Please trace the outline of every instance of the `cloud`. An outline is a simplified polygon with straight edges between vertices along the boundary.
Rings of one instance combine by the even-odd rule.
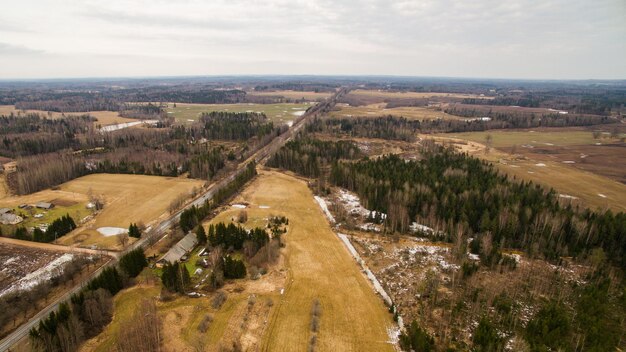
[[[116,58],[121,74],[131,75],[137,70],[158,75],[195,72],[254,73],[387,74],[542,78],[626,78],[626,66],[619,59],[626,56],[626,27],[623,21],[626,16],[626,3],[622,0],[475,0],[358,0],[267,0],[263,1],[245,0],[177,1],[155,0],[23,0],[7,4],[2,15],[30,32],[2,34],[6,42],[66,57],[78,73],[90,69],[104,73],[106,69],[91,65],[80,58],[107,57],[111,55],[127,55],[127,62]],[[4,59],[2,64],[12,66],[10,72],[19,72],[21,62]],[[138,56],[154,58],[145,62],[136,62],[129,58]]]
[[[41,50],[32,49],[24,46],[18,45],[14,45],[0,42],[0,55],[20,56],[27,55],[37,55],[42,54],[45,52]]]

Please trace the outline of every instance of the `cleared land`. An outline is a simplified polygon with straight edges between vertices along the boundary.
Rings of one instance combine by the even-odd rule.
[[[421,138],[433,138],[438,141],[451,144],[461,151],[492,162],[497,167],[504,172],[519,179],[528,180],[541,184],[547,187],[551,187],[564,196],[564,201],[571,200],[574,205],[582,201],[584,205],[593,209],[598,208],[604,209],[610,208],[616,211],[626,211],[626,185],[604,176],[576,168],[573,164],[568,164],[561,161],[540,160],[533,156],[516,156],[506,152],[495,149],[486,152],[486,146],[481,143],[455,138],[450,135],[422,135]],[[613,165],[615,170],[624,170],[622,165]],[[569,198],[568,196],[576,197],[576,199]]]
[[[63,118],[64,116],[77,115],[89,114],[97,119],[96,125],[104,126],[137,121],[136,119],[122,117],[118,116],[118,112],[108,111],[77,112],[63,113],[34,110],[18,110],[12,105],[0,105],[0,115],[19,114],[37,113],[53,119]]]
[[[222,306],[216,308],[211,304],[216,292],[200,298],[178,297],[168,302],[157,302],[162,329],[163,345],[165,351],[213,351],[230,350],[236,343],[243,351],[306,351],[312,334],[310,326],[312,305],[316,298],[321,302],[320,330],[317,334],[316,351],[391,351],[394,347],[389,344],[386,328],[394,325],[382,301],[375,293],[344,246],[332,231],[304,181],[278,172],[261,171],[260,175],[232,203],[247,205],[248,221],[243,225],[249,228],[266,225],[269,215],[283,215],[289,218],[288,232],[282,236],[286,244],[278,263],[271,265],[267,273],[257,280],[232,280],[220,290],[228,296]],[[160,282],[140,279],[140,286],[122,291],[115,298],[115,312],[113,321],[102,334],[90,341],[83,347],[82,351],[109,351],[114,346],[115,336],[123,324],[130,321],[135,308],[145,298],[154,298],[160,291]],[[214,219],[206,223],[229,222],[243,209],[227,205]],[[213,318],[205,333],[199,332],[198,325],[208,314]],[[154,271],[146,270],[144,277],[154,276]]]
[[[318,101],[322,100],[332,95],[332,92],[322,92],[304,91],[282,90],[275,91],[249,91],[245,93],[252,96],[272,97],[275,96],[279,96],[290,99],[295,100]]]
[[[103,198],[105,203],[105,208],[94,217],[85,219],[79,216],[75,221],[85,221],[79,228],[59,240],[59,244],[70,245],[95,245],[102,248],[112,249],[118,247],[117,236],[106,237],[96,232],[98,228],[107,226],[127,228],[131,222],[138,223],[142,222],[149,226],[155,220],[166,213],[171,201],[181,194],[189,194],[194,187],[202,187],[203,181],[189,179],[139,175],[101,174],[95,174],[82,177],[63,184],[54,190],[46,190],[23,196],[13,196],[0,199],[0,206],[15,207],[21,203],[32,204],[43,201],[59,204],[54,210],[48,212],[46,219],[52,219],[51,213],[61,215],[68,213],[74,217],[77,210],[81,214],[89,199],[89,194]],[[73,204],[68,207],[61,204]]]
[[[375,117],[393,115],[391,116],[402,117],[411,120],[440,119],[453,119],[457,120],[462,118],[434,109],[422,107],[404,107],[386,108],[387,103],[377,103],[363,106],[351,106],[347,104],[337,104],[335,109],[329,115],[332,117]]]
[[[202,113],[216,111],[241,112],[263,112],[272,121],[276,124],[285,124],[292,121],[310,107],[312,103],[294,104],[289,103],[273,104],[199,104],[169,103],[165,110],[167,114],[175,117],[176,121],[180,123],[191,123],[197,121]]]
[[[394,350],[388,342],[386,328],[392,326],[391,317],[380,298],[375,293],[344,246],[332,231],[304,181],[283,174],[272,172],[263,172],[258,178],[242,195],[243,199],[255,204],[263,204],[282,212],[290,219],[290,231],[285,237],[286,245],[285,263],[289,273],[288,284],[271,319],[269,331],[264,340],[263,349],[273,351],[306,350],[310,335],[311,308],[314,300],[319,299],[322,311],[316,349],[322,351],[371,351]]]
[[[484,99],[493,99],[493,97],[483,96],[476,94],[451,93],[439,92],[396,92],[376,90],[368,90],[358,89],[350,92],[351,95],[372,97],[391,98],[409,98],[413,99],[430,98],[438,97],[451,98],[463,99],[467,98]]]

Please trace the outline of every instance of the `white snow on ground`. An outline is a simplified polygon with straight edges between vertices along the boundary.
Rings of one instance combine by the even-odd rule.
[[[561,198],[570,199],[578,199],[578,197],[573,196],[565,194],[559,194],[560,199]]]
[[[355,215],[359,215],[367,218],[370,214],[374,216],[378,215],[378,212],[369,210],[365,208],[361,205],[360,198],[356,195],[350,192],[340,188],[339,193],[339,198],[349,213]],[[380,213],[381,218],[384,219],[388,216],[384,213]]]
[[[55,276],[57,276],[62,272],[65,265],[73,259],[73,254],[66,253],[52,261],[44,267],[38,269],[33,272],[26,275],[17,281],[0,293],[0,297],[12,292],[25,290],[33,287],[42,282],[50,279]]]
[[[332,225],[333,224],[336,222],[334,218],[330,212],[327,205],[325,200],[322,198],[318,196],[314,196],[314,198],[326,216]]]
[[[390,307],[393,303],[391,298],[386,292],[378,280],[375,276],[367,266],[358,253],[348,238],[345,234],[337,233],[337,235],[341,240],[347,248],[350,253],[356,260],[360,265],[362,269],[365,273],[368,278],[372,283],[376,292],[380,294],[383,299]]]
[[[263,205],[259,205],[259,208],[262,209],[269,209],[270,207],[271,206]]]
[[[147,124],[154,125],[158,123],[160,121],[156,120],[144,120],[140,121],[137,121],[118,124],[106,126],[101,127],[100,130],[102,132],[110,132],[123,129],[126,128],[143,124]]]
[[[246,207],[246,205],[242,204],[234,204],[233,203],[232,208],[245,209]]]
[[[293,126],[293,121],[288,121],[287,124],[290,128],[291,127]]]
[[[599,193],[597,195],[603,198],[607,198],[607,196],[603,194]]]
[[[540,167],[544,167],[547,165],[543,163],[538,163],[534,165],[536,165],[536,166]]]
[[[562,163],[569,164],[575,164],[575,161],[565,160],[567,161],[563,161]]]
[[[305,111],[295,111],[297,112],[292,112],[292,115],[299,116],[301,116],[305,114]]]
[[[480,259],[478,255],[476,255],[478,254],[468,253],[468,258],[471,260],[475,261],[479,261]]]
[[[128,232],[128,230],[123,228],[115,227],[101,227],[96,230],[102,235],[107,237],[122,234]]]
[[[410,231],[415,232],[422,232],[430,234],[431,234],[435,231],[433,229],[427,226],[419,224],[416,222],[412,222],[410,226]]]

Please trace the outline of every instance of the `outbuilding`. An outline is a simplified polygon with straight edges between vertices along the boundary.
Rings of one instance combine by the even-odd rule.
[[[36,205],[36,207],[40,209],[44,209],[48,210],[54,208],[54,204],[47,202],[38,202]]]

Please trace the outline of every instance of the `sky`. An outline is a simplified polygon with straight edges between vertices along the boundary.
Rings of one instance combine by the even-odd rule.
[[[399,0],[338,1],[322,0],[275,0],[253,1],[231,0],[100,0],[3,0],[0,15],[0,79],[41,78],[178,76],[198,75],[299,74],[332,75],[389,75],[445,77],[548,79],[626,79],[626,0]]]

